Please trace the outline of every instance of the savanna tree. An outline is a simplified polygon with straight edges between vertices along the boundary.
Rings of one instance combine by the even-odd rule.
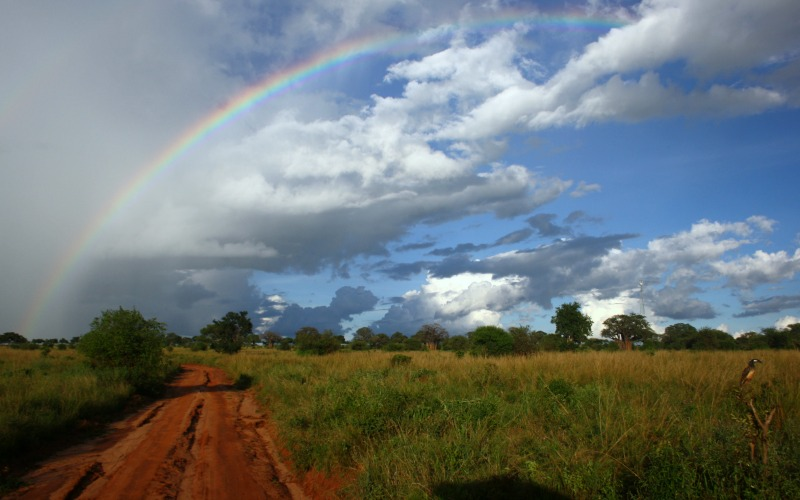
[[[431,324],[424,324],[417,333],[416,335],[423,344],[430,350],[435,350],[439,348],[442,342],[448,338],[449,334],[446,329],[437,323]]]
[[[482,326],[469,333],[469,338],[471,346],[471,353],[476,355],[489,356],[497,356],[509,354],[513,352],[514,341],[512,335],[502,328],[495,326]]]
[[[277,333],[270,330],[265,332],[261,336],[264,342],[266,342],[269,348],[274,348],[276,344],[280,342],[283,337]]]
[[[229,312],[220,320],[213,320],[211,324],[207,325],[201,330],[201,334],[210,340],[211,347],[214,351],[230,354],[238,352],[242,347],[248,336],[252,334],[253,330],[253,325],[251,321],[248,317],[248,311],[242,311],[240,312]]]
[[[581,312],[581,305],[577,302],[563,304],[556,309],[555,315],[551,317],[551,323],[555,325],[555,333],[563,338],[568,345],[579,345],[586,341],[591,334],[592,320],[588,315]]]
[[[643,315],[637,314],[619,314],[605,320],[603,323],[605,325],[601,333],[602,336],[613,340],[619,345],[621,350],[632,350],[633,343],[647,340],[656,335],[649,323]]]

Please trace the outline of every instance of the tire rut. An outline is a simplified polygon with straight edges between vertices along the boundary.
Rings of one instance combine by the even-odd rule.
[[[202,416],[205,400],[200,400],[192,410],[188,425],[182,434],[178,442],[172,447],[167,455],[166,460],[157,471],[155,481],[158,486],[157,493],[160,498],[173,499],[178,497],[182,480],[182,476],[190,463],[194,461],[192,452],[196,439],[196,432],[198,424]]]
[[[65,500],[73,500],[78,498],[88,486],[105,474],[102,464],[99,461],[92,464],[80,478],[75,486],[66,493]]]
[[[27,486],[9,494],[8,498],[18,499],[141,498],[233,498],[240,500],[263,498],[307,499],[303,489],[280,459],[279,454],[251,392],[235,391],[231,382],[220,369],[198,365],[185,365],[182,374],[172,382],[165,397],[140,412],[112,425],[105,435],[66,450],[48,460],[22,478]]]

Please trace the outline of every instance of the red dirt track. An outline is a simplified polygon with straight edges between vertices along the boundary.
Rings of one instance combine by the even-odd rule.
[[[298,499],[307,498],[301,486],[280,461],[277,447],[267,431],[266,420],[260,412],[250,392],[235,390],[224,373],[220,369],[198,365],[184,365],[182,374],[168,387],[167,396],[113,426],[104,436],[61,452],[24,477],[26,486],[10,494],[9,498],[32,499],[88,499],[93,498],[126,499],[156,498],[197,499]]]

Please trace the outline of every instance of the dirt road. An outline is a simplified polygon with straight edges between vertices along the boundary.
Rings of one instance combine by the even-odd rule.
[[[123,499],[159,498],[222,499],[307,498],[298,482],[294,481],[288,469],[280,463],[278,451],[266,428],[265,421],[250,393],[236,390],[221,370],[207,366],[185,365],[183,373],[171,384],[165,397],[132,416],[116,424],[104,436],[61,452],[24,478],[27,486],[11,494],[9,498],[52,499],[98,498]]]

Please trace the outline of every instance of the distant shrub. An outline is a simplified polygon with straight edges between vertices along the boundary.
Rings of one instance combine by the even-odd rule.
[[[390,360],[391,366],[402,366],[410,364],[412,358],[409,356],[401,354],[395,354]]]

